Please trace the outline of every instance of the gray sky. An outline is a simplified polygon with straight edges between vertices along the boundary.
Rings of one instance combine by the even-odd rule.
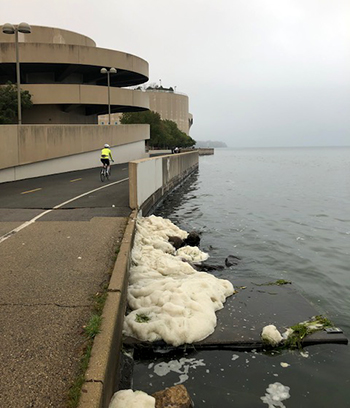
[[[190,133],[195,140],[222,140],[232,147],[288,146],[350,146],[350,0],[129,0],[125,1],[59,0],[0,0],[1,24],[8,22],[15,24],[23,21],[33,25],[53,26],[74,31],[91,37],[99,47],[124,51],[138,56],[149,62],[150,83],[162,81],[164,87],[176,86],[176,90],[189,95],[190,111],[194,116],[194,124]]]

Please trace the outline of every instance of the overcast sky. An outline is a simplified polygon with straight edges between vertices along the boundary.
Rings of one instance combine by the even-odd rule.
[[[51,26],[71,30],[91,37],[99,47],[124,51],[145,59],[149,64],[150,81],[167,87],[176,86],[176,90],[189,95],[190,111],[195,118],[190,134],[196,140],[222,140],[232,147],[295,146],[350,146],[350,0],[113,0],[13,0],[0,0],[1,24],[8,22],[15,24],[23,21],[33,25]]]

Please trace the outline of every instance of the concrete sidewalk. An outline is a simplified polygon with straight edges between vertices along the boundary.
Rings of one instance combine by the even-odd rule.
[[[0,406],[9,408],[46,407],[67,407],[67,393],[72,381],[77,373],[84,343],[82,326],[89,320],[93,303],[93,295],[102,290],[103,285],[108,282],[116,247],[121,243],[127,218],[95,218],[88,222],[37,222],[1,244],[0,251],[0,283],[1,315],[0,319],[1,335],[0,359],[2,371],[0,386]]]

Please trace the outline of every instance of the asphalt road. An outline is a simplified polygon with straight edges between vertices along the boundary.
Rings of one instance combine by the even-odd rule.
[[[111,181],[101,183],[98,168],[0,184],[0,343],[0,363],[2,371],[0,385],[0,406],[11,408],[48,407],[67,408],[67,393],[78,369],[84,341],[82,328],[91,315],[93,296],[108,282],[116,249],[122,239],[127,219],[131,211],[128,205],[128,164],[113,165]]]

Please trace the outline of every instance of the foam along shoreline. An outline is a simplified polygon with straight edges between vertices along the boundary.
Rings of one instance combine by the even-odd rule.
[[[208,255],[195,247],[184,247],[177,251],[168,241],[169,236],[177,236],[183,239],[187,237],[188,233],[180,229],[169,220],[153,216],[137,218],[136,234],[131,257],[132,261],[130,272],[128,294],[127,298],[129,307],[132,311],[124,319],[124,335],[148,342],[163,340],[170,345],[175,346],[197,342],[204,339],[214,332],[217,322],[216,311],[222,309],[227,297],[234,293],[233,285],[227,280],[219,279],[208,273],[196,271],[188,261],[197,263],[207,259]]]

